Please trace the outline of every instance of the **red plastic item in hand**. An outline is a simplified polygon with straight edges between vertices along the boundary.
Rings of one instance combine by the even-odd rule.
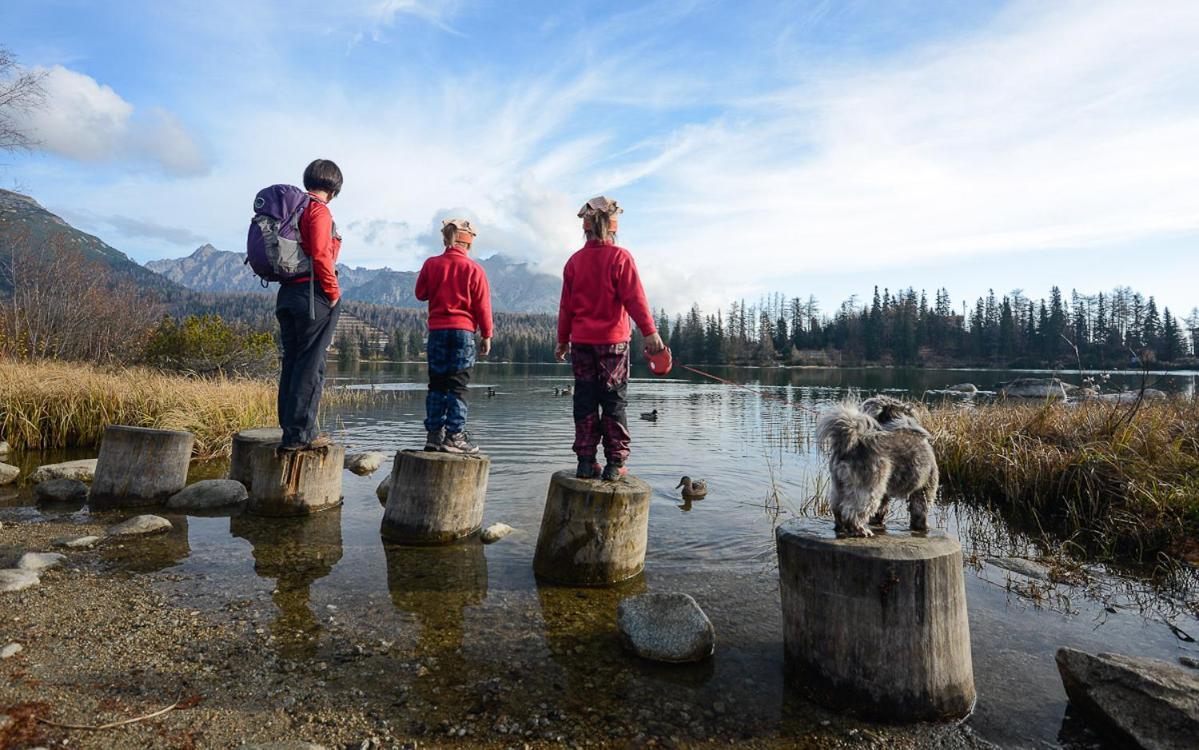
[[[661,377],[666,375],[671,371],[672,365],[672,355],[669,347],[664,347],[661,351],[655,354],[650,352],[647,347],[644,351],[650,370],[653,375]]]

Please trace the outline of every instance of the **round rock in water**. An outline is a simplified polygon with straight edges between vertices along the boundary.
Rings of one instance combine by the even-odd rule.
[[[14,592],[23,590],[38,584],[41,580],[37,572],[18,569],[0,569],[0,593]]]
[[[481,533],[481,539],[483,543],[488,544],[498,541],[512,533],[515,529],[509,525],[504,523],[495,523],[483,529]]]
[[[249,496],[245,486],[239,481],[228,479],[210,479],[199,481],[186,487],[170,497],[165,505],[170,509],[202,511],[230,506],[245,502]]]
[[[66,559],[65,555],[58,553],[49,553],[27,552],[22,555],[17,564],[17,568],[24,570],[37,572],[57,567],[61,565]]]
[[[622,641],[626,647],[641,657],[657,661],[677,663],[699,661],[712,656],[715,647],[714,630],[710,620],[692,597],[683,593],[652,593],[625,598],[618,606],[618,625]]]
[[[0,441],[0,455],[4,455],[10,452],[10,444],[6,441]]]
[[[0,463],[0,485],[6,485],[16,481],[20,474],[20,470],[18,467],[5,463]]]
[[[107,530],[108,536],[125,536],[150,534],[168,531],[173,527],[169,520],[155,515],[138,515],[124,522],[111,526]]]
[[[98,459],[86,459],[40,466],[29,477],[29,481],[36,484],[54,479],[73,479],[85,482],[93,481]]]
[[[56,547],[77,549],[84,548],[90,548],[100,541],[103,537],[92,535],[87,536],[75,537],[63,537],[53,540],[52,545]]]
[[[387,454],[376,451],[348,454],[345,456],[344,463],[345,468],[358,475],[363,476],[371,474],[380,468],[387,458]]]
[[[390,473],[378,486],[376,489],[376,494],[381,504],[386,505],[392,484],[392,477]]]
[[[88,487],[84,482],[76,479],[52,479],[37,484],[34,489],[35,498],[40,503],[82,503],[86,501],[89,492]]]

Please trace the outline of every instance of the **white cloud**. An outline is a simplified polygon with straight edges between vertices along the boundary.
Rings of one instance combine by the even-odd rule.
[[[111,88],[86,75],[61,66],[55,66],[44,71],[45,105],[19,115],[21,122],[43,150],[82,162],[107,162],[128,161],[153,163],[170,175],[183,176],[202,174],[208,170],[207,160],[193,137],[171,113],[155,108],[144,115],[137,115],[134,107]]]

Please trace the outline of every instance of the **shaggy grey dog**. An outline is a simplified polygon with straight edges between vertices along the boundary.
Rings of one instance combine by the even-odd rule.
[[[873,536],[866,523],[877,526],[883,525],[891,497],[906,499],[909,505],[910,529],[927,530],[927,514],[939,487],[939,473],[929,434],[919,423],[914,407],[893,397],[877,396],[861,404],[845,403],[833,407],[819,420],[816,438],[828,453],[832,485],[830,503],[834,514],[836,531],[850,536]]]

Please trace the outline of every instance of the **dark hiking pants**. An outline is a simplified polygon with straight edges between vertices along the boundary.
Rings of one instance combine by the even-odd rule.
[[[341,309],[340,304],[332,308],[320,285],[310,286],[307,282],[281,286],[277,296],[276,315],[280,325],[283,354],[278,396],[278,410],[280,426],[283,430],[282,446],[304,446],[317,437],[317,417],[323,387],[326,357]],[[310,291],[316,296],[310,309]],[[314,309],[315,319],[310,316]]]
[[[444,427],[448,434],[457,434],[465,429],[468,413],[465,397],[470,377],[470,369],[476,361],[476,345],[473,331],[447,329],[428,331],[427,358],[429,374],[429,389],[426,400],[426,413],[425,426],[427,431],[434,432]]]
[[[573,413],[575,424],[575,438],[573,449],[580,459],[593,459],[602,438],[605,457],[610,462],[622,463],[628,458],[630,440],[626,414],[629,371],[629,346],[627,342],[607,345],[572,344],[571,351],[572,368],[575,379],[575,388],[573,396]]]

